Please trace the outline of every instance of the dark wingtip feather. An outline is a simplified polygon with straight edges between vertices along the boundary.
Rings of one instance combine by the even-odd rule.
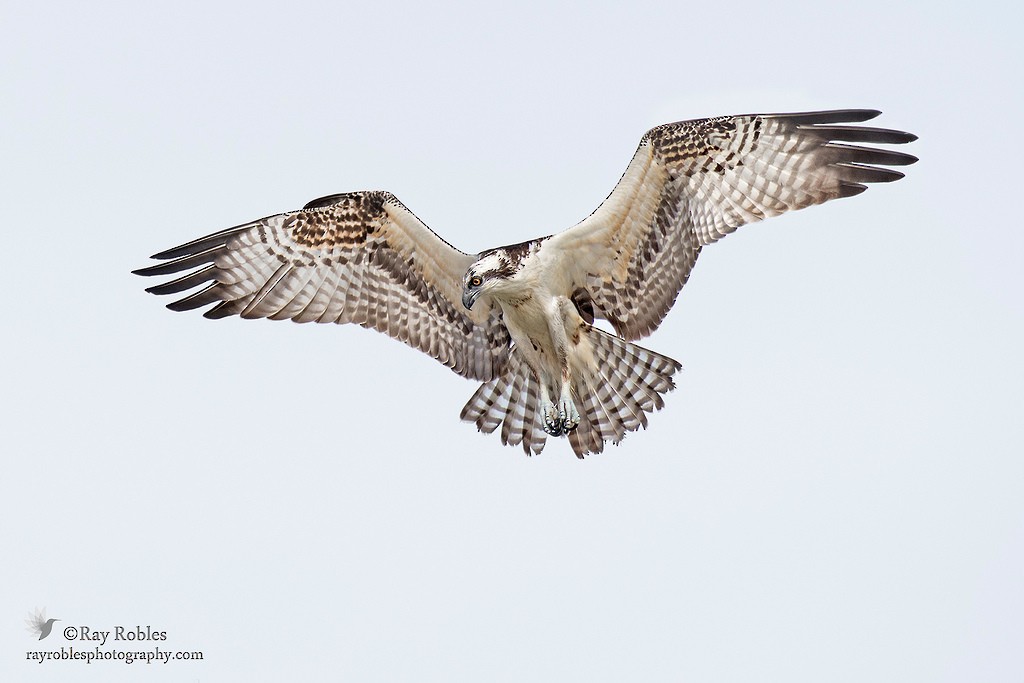
[[[168,304],[167,308],[174,311],[179,312],[196,309],[214,302],[221,301],[220,292],[216,289],[219,283],[212,283],[205,288],[183,299]]]
[[[205,238],[163,251],[149,257],[156,260],[161,260],[176,259],[193,255],[212,246],[219,246],[223,243],[210,242],[210,238]]]
[[[162,263],[133,271],[134,274],[146,276],[171,274],[213,262],[217,256],[221,248],[216,246],[210,249]]]
[[[203,316],[208,319],[221,319],[238,313],[240,309],[238,301],[224,301],[204,313]]]
[[[843,182],[862,183],[891,182],[898,180],[904,177],[904,173],[890,169],[867,166],[849,163],[837,163],[832,166],[840,170],[840,177]]]
[[[897,130],[857,126],[805,125],[800,124],[799,130],[815,135],[822,139],[833,141],[852,142],[862,142],[886,144],[902,144],[912,142],[918,138],[913,134]]]
[[[830,142],[824,147],[835,151],[836,161],[889,166],[902,166],[912,164],[919,160],[916,156],[884,149],[847,145]]]
[[[253,227],[254,223],[248,223],[229,228],[213,234],[200,238],[179,246],[154,254],[151,258],[159,260],[174,259],[194,255],[226,244],[231,237]]]
[[[842,182],[840,185],[840,192],[837,198],[845,198],[859,195],[868,189],[867,185],[858,183]]]
[[[187,243],[189,244],[182,245],[151,255],[150,258],[156,260],[160,260],[175,259],[193,254],[196,250],[190,248],[194,243]]]
[[[798,125],[807,125],[852,122],[862,122],[875,118],[880,115],[882,111],[871,109],[842,109],[821,111],[769,114],[768,117],[786,119]]]
[[[190,289],[198,285],[208,281],[216,277],[215,266],[211,263],[203,268],[171,281],[150,287],[145,290],[150,293],[159,295],[176,293]]]

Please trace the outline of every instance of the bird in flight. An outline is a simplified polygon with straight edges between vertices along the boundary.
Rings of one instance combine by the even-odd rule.
[[[186,274],[146,291],[163,295],[196,290],[167,306],[176,312],[212,305],[203,315],[212,320],[230,316],[357,324],[380,331],[428,354],[462,376],[482,382],[460,414],[487,434],[500,428],[501,441],[538,455],[549,437],[566,437],[577,457],[598,452],[648,423],[648,414],[662,408],[680,363],[632,342],[653,333],[673,305],[702,248],[747,223],[865,191],[867,183],[895,181],[904,175],[887,167],[914,164],[915,156],[867,145],[909,143],[917,137],[900,131],[857,125],[881,114],[875,110],[852,109],[815,112],[727,116],[670,123],[649,130],[610,196],[587,219],[560,233],[473,254],[464,253],[435,234],[393,195],[383,191],[349,192],[313,200],[300,209],[239,225],[153,255],[162,262],[133,272],[147,276]],[[595,327],[596,320],[606,321],[615,334]]]

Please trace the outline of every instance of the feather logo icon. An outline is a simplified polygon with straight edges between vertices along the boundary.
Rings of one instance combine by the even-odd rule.
[[[60,619],[52,618],[47,619],[45,608],[41,610],[38,609],[30,615],[26,622],[29,632],[38,635],[38,640],[44,639],[50,635],[54,623]]]

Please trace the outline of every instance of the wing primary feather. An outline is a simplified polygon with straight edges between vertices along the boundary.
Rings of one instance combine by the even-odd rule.
[[[801,125],[797,128],[802,132],[811,134],[821,138],[833,141],[878,143],[883,144],[901,144],[913,142],[918,139],[916,135],[898,130],[855,126],[833,126]]]
[[[162,263],[132,271],[133,274],[144,276],[167,275],[185,270],[211,262],[215,260],[220,247],[215,246],[209,249],[164,263]]]
[[[218,289],[218,283],[212,283],[205,288],[195,293],[190,296],[167,305],[168,309],[178,312],[190,310],[221,300],[220,293]]]
[[[831,166],[839,170],[839,176],[842,181],[857,183],[890,182],[903,178],[904,174],[898,171],[887,169],[848,163],[836,163]]]
[[[145,291],[154,294],[160,295],[176,293],[190,289],[202,283],[210,280],[216,278],[216,266],[212,263],[201,269],[169,282],[147,288]]]
[[[798,125],[807,124],[821,124],[851,122],[862,122],[875,118],[880,115],[882,111],[871,109],[844,109],[836,110],[774,114],[764,115],[764,118],[784,119]]]
[[[838,198],[845,198],[859,195],[868,189],[867,185],[857,183],[841,182],[840,185]]]
[[[909,154],[881,149],[840,144],[830,142],[824,147],[836,151],[839,161],[866,164],[889,165],[898,166],[909,165],[918,161],[917,157]]]
[[[193,255],[211,248],[225,245],[230,238],[253,227],[253,223],[242,224],[190,242],[183,245],[154,254],[151,258],[160,260],[173,259],[185,256]]]
[[[239,313],[243,306],[245,300],[236,300],[234,301],[223,301],[203,314],[206,319],[221,319]]]

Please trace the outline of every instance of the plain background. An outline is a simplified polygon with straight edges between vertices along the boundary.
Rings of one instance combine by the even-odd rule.
[[[1021,18],[1004,3],[813,3],[217,3],[3,2],[0,157],[3,168],[3,290],[0,677],[6,681],[270,681],[1018,681],[1024,678],[1024,367],[1024,236],[1020,222]],[[161,249],[337,191],[389,189],[450,242],[470,252],[562,230],[586,216],[611,191],[645,129],[662,122],[721,114],[845,107],[882,108],[877,124],[917,133],[906,180],[750,227],[706,249],[672,313],[646,345],[683,362],[677,389],[647,430],[581,463],[559,442],[532,459],[457,420],[475,385],[395,341],[360,328],[206,319],[167,311],[131,271]],[[38,606],[72,626],[150,625],[169,634],[163,649],[203,650],[203,663],[156,665],[28,663],[24,618]],[[68,645],[57,632],[43,646]]]

